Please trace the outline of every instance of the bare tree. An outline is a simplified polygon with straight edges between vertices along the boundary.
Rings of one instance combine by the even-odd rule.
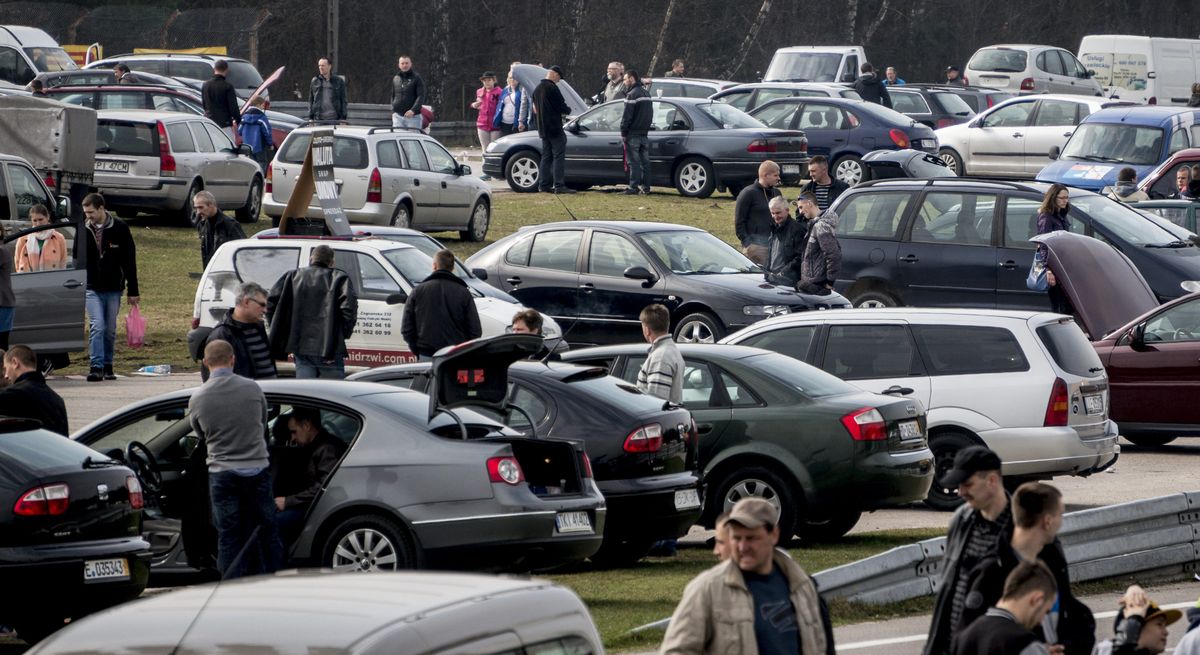
[[[664,16],[662,24],[657,41],[654,53],[646,69],[643,73],[644,76],[652,76],[662,52],[667,31],[676,2],[676,0],[669,0]]]
[[[890,0],[882,0],[878,14],[876,18],[870,25],[865,32],[862,43],[870,43],[876,31],[883,23],[887,17],[887,13],[889,8]]]
[[[433,18],[433,32],[431,40],[437,55],[430,58],[428,69],[430,74],[424,76],[427,93],[426,103],[439,108],[443,106],[450,73],[448,69],[449,55],[449,44],[451,40],[450,19],[450,0],[433,0],[431,14]]]
[[[764,0],[742,43],[738,49],[737,57],[725,70],[719,78],[724,79],[731,79],[734,73],[741,68],[756,38],[770,11],[772,4],[772,0]]]
[[[846,43],[855,43],[855,29],[857,20],[859,0],[848,0],[846,4],[846,20],[845,24],[846,32]]]
[[[586,10],[586,0],[571,0],[568,6],[569,24],[569,30],[567,35],[569,48],[567,60],[567,71],[574,71],[577,58],[579,43],[583,25],[583,20]]]

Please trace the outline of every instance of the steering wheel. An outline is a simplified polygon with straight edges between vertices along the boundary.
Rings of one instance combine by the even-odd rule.
[[[1180,340],[1194,340],[1195,336],[1188,330],[1183,328],[1179,328],[1175,330],[1173,340],[1179,341]]]
[[[161,490],[162,484],[161,471],[154,455],[143,443],[135,440],[126,445],[125,460],[128,466],[133,469],[139,480],[145,493],[157,497]]]

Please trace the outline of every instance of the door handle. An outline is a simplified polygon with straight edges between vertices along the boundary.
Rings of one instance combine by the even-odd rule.
[[[1073,132],[1067,132],[1063,134],[1064,137],[1068,137],[1068,138],[1072,136]]]
[[[509,284],[515,286],[521,284],[522,280],[519,276],[512,276],[506,279],[506,281]]]
[[[445,189],[446,187],[447,189],[447,183],[444,181],[442,181],[441,184],[441,188]]]
[[[1013,138],[1019,138],[1023,137],[1023,134],[1018,132],[1012,134]]]
[[[419,187],[420,185],[420,183],[419,179],[414,179],[413,181],[413,185]]]
[[[899,258],[899,261],[905,263],[917,263],[920,259],[914,255],[911,254],[904,257]]]
[[[71,279],[65,282],[62,286],[69,289],[74,289],[83,285],[80,281]]]
[[[1012,260],[1006,260],[1008,261],[998,263],[998,267],[1003,269],[1010,270],[1014,270],[1017,268],[1016,263]]]
[[[588,293],[593,292],[595,288],[593,283],[584,283],[579,285],[579,289],[583,291]]]
[[[619,145],[623,142],[619,141],[612,141],[608,142],[608,145]]]
[[[713,424],[707,423],[700,423],[696,425],[697,433],[700,434],[707,434],[713,430]]]

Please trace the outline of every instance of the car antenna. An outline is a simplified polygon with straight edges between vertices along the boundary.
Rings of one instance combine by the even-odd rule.
[[[579,220],[576,217],[563,200],[559,194],[555,193],[555,196],[559,201],[570,216],[573,221]]]
[[[575,316],[573,321],[569,328],[562,333],[559,338],[560,343],[565,343],[567,336],[580,321],[578,312]],[[555,349],[551,348],[547,348],[547,354],[540,359],[538,363],[546,364],[551,357],[555,354]]]

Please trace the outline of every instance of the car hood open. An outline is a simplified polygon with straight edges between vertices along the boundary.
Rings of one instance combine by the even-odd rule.
[[[1044,244],[1047,249],[1047,262],[1073,305],[1079,318],[1092,340],[1099,340],[1160,304],[1147,282],[1129,258],[1108,244],[1096,239],[1064,231],[1058,231],[1032,237],[1033,241]]]
[[[530,64],[520,64],[512,67],[512,72],[521,87],[528,92],[532,92],[546,75],[548,69]],[[570,116],[575,117],[586,111],[587,107],[582,98],[565,79],[558,83],[558,87],[571,111]]]

